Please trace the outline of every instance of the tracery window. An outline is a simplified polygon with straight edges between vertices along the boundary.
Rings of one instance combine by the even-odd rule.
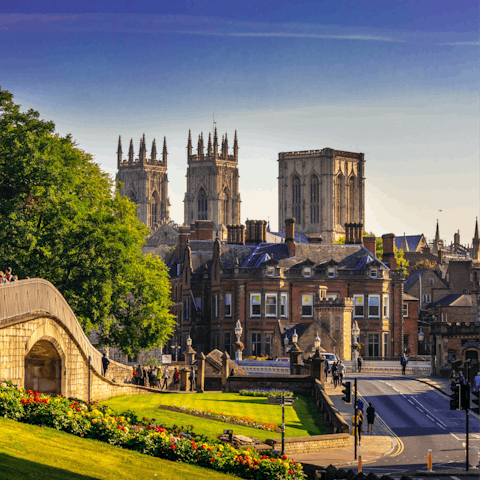
[[[208,207],[207,196],[205,190],[201,188],[198,195],[198,220],[207,220],[208,211]]]
[[[300,180],[296,175],[292,180],[292,213],[298,225],[301,221],[301,185]]]
[[[319,224],[319,181],[317,176],[312,176],[310,183],[310,223],[315,224]]]

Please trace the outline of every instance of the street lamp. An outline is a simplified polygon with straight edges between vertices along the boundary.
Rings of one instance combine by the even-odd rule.
[[[284,356],[286,356],[287,352],[287,347],[289,343],[289,342],[287,334],[286,333],[283,341],[284,345]]]
[[[192,340],[190,336],[191,335],[189,335],[186,341],[186,343],[187,347],[191,347],[192,345]]]
[[[292,337],[292,342],[295,344],[297,344],[298,340],[298,334],[296,333],[296,329],[295,329],[293,334]]]
[[[318,332],[316,332],[316,336],[314,340],[314,345],[316,352],[320,353],[319,352],[320,347],[321,343],[321,340],[319,336],[318,337]]]
[[[181,348],[181,347],[179,344],[178,346],[176,341],[175,345],[172,345],[171,348],[173,350],[175,357],[175,362],[179,361],[178,360],[178,353]]]
[[[420,326],[420,330],[418,334],[418,338],[419,342],[423,342],[425,338],[425,336]]]
[[[241,342],[241,337],[243,330],[241,326],[240,320],[238,318],[236,325],[235,329],[234,329],[237,341],[236,340],[235,360],[241,361],[242,359],[242,348],[243,346]]]

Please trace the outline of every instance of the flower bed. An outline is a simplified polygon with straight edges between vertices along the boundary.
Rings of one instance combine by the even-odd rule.
[[[230,445],[195,434],[192,427],[173,427],[168,429],[163,425],[139,420],[134,413],[128,412],[117,416],[106,406],[100,406],[62,397],[48,397],[37,392],[18,389],[9,382],[0,382],[0,415],[8,418],[26,423],[50,427],[83,437],[94,439],[149,455],[169,460],[189,463],[250,479],[276,479],[295,480],[305,478],[301,464],[295,462],[285,456],[261,455],[253,449],[237,449]]]
[[[244,416],[240,417],[233,415],[215,412],[208,410],[195,409],[184,406],[179,406],[175,405],[173,406],[161,405],[157,408],[191,415],[204,418],[211,418],[215,420],[227,423],[246,426],[248,427],[280,433],[281,431],[280,427],[273,423],[268,423],[260,421]]]
[[[239,391],[239,394],[244,396],[263,397],[279,397],[283,395],[286,396],[293,396],[293,392],[288,390],[274,389],[243,389]]]

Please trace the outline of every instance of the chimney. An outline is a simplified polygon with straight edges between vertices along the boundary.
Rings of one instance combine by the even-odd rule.
[[[289,254],[290,258],[295,256],[295,218],[290,218],[286,220],[285,227],[285,239],[286,241]]]
[[[190,227],[186,226],[180,226],[178,227],[179,235],[178,243],[179,251],[179,257],[183,258],[183,254],[186,246],[188,235],[189,237],[190,231]]]
[[[233,226],[231,225],[227,225],[227,243],[230,244],[234,243],[232,239],[232,234]]]
[[[245,245],[246,241],[245,236],[245,226],[243,225],[239,225],[239,233],[240,237],[239,244],[244,245]]]
[[[345,230],[345,244],[351,244],[353,243],[352,238],[352,224],[350,223],[346,223],[344,224]]]
[[[441,248],[439,248],[438,251],[438,259],[437,263],[440,264],[444,263],[443,262],[443,252]]]
[[[395,251],[395,234],[389,233],[391,234],[385,234],[382,236],[383,246],[383,252],[382,261],[385,263],[389,263],[391,270],[396,270],[397,264],[396,266]]]
[[[261,226],[261,236],[260,243],[266,243],[267,231],[267,221],[263,220],[261,222],[260,220]]]
[[[195,240],[213,240],[213,222],[208,220],[197,220],[194,225],[195,233]]]
[[[427,255],[431,253],[430,247],[428,245],[424,247],[423,250],[423,254],[427,254]]]
[[[363,237],[363,244],[366,249],[375,256],[376,256],[376,237],[374,236],[367,236]]]

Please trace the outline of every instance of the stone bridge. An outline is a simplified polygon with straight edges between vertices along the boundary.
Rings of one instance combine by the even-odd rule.
[[[61,394],[67,397],[75,397],[86,401],[102,400],[114,395],[128,395],[142,393],[147,393],[149,389],[132,385],[132,368],[116,362],[111,361],[107,372],[108,378],[104,377],[101,362],[102,354],[89,342],[72,310],[60,292],[49,282],[43,279],[29,279],[0,285],[0,380],[10,380],[17,386],[49,394]]]

